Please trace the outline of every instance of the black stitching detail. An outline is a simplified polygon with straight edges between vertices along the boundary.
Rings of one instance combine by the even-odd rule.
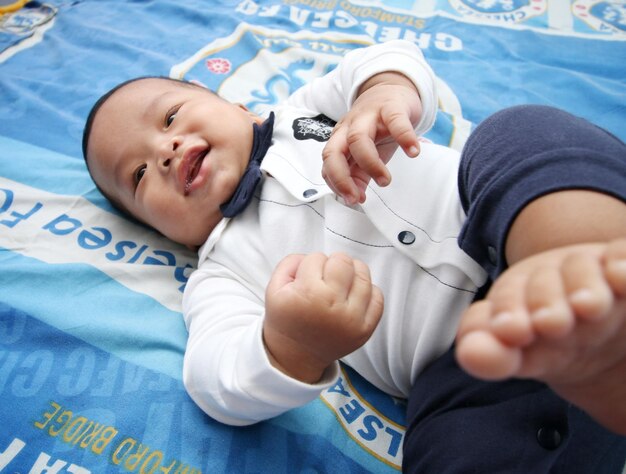
[[[478,292],[470,290],[462,288],[446,283],[441,280],[435,275],[430,272],[421,266],[417,264],[416,264],[420,269],[443,285],[453,289],[465,292],[472,294],[476,294]]]
[[[411,226],[423,233],[431,242],[436,243],[441,243],[446,240],[453,239],[457,239],[457,236],[444,237],[440,240],[437,240],[430,236],[430,234],[423,228],[418,225],[411,222],[406,219],[398,214],[390,207],[387,204],[382,198],[372,187],[368,185],[368,189],[376,196],[385,207],[388,211],[401,220]]]
[[[353,242],[357,244],[374,248],[394,248],[394,246],[390,244],[386,245],[378,245],[360,241],[351,238],[335,231],[327,226],[325,226],[325,229],[334,234],[349,241]],[[257,198],[261,201],[270,203],[286,207],[295,208],[304,206],[310,209],[322,219],[324,219],[324,215],[307,203],[303,203],[294,205],[290,204],[283,203],[271,200]]]
[[[276,201],[266,199],[262,199],[258,196],[254,197],[261,202],[265,202],[291,208],[295,208],[304,206],[308,208],[321,218],[324,219],[324,215],[322,214],[308,203],[292,204],[288,204]],[[458,287],[444,282],[435,275],[416,263],[415,265],[425,273],[433,278],[443,285],[456,290],[472,294],[476,294],[478,292]],[[327,226],[324,228],[338,236],[355,243],[366,246],[376,248],[394,248],[394,245],[376,245],[358,241],[350,238],[331,229]]]

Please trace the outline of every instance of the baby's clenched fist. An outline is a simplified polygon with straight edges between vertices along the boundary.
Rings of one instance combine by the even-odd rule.
[[[383,295],[379,288],[372,283],[368,265],[341,252],[327,256],[321,253],[309,255],[289,255],[278,264],[266,289],[266,314],[264,324],[264,339],[269,357],[273,364],[288,375],[304,382],[315,383],[321,378],[325,370],[335,361],[349,354],[364,344],[374,331],[383,312]]]

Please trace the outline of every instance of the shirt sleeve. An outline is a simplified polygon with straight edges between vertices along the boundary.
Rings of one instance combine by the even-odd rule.
[[[190,278],[186,287],[183,302],[183,311],[189,334],[183,369],[183,382],[190,396],[203,411],[216,420],[229,425],[247,425],[276,416],[295,407],[302,406],[316,398],[323,390],[335,382],[339,374],[338,362],[331,366],[317,384],[308,384],[289,377],[272,366],[264,348],[262,330],[265,304],[234,273],[214,262],[206,261]]]
[[[354,50],[347,53],[335,69],[329,73],[312,81],[295,92],[286,102],[290,105],[320,112],[334,120],[338,120],[345,115],[356,98],[359,87],[372,76],[384,72],[397,72],[403,74],[413,82],[419,93],[422,104],[422,116],[415,128],[417,134],[422,135],[430,129],[435,122],[438,102],[434,73],[426,61],[420,48],[410,41],[396,40]]]
[[[596,126],[584,119],[549,106],[525,105],[508,108],[493,115],[480,124],[469,138],[462,153],[458,180],[461,201],[467,217],[459,237],[459,245],[487,271],[492,281],[506,268],[505,247],[509,229],[522,209],[533,200],[543,195],[567,189],[585,189],[605,193],[626,202],[626,187],[623,180],[626,175],[626,145],[607,131]]]

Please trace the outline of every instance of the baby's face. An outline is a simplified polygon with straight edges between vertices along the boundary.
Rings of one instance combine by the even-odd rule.
[[[100,108],[93,122],[87,153],[89,167],[94,180],[111,199],[141,221],[156,229],[172,240],[193,247],[201,245],[222,217],[219,206],[231,197],[248,163],[252,145],[252,124],[263,120],[242,107],[228,102],[200,87],[181,84],[161,79],[143,79],[131,83],[115,92]]]

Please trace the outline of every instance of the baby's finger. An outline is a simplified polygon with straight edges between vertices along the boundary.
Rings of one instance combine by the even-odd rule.
[[[329,256],[324,265],[323,270],[323,279],[327,286],[332,290],[338,301],[344,301],[347,299],[353,284],[355,270],[352,259],[348,255],[341,253],[336,253]]]
[[[382,291],[376,285],[372,284],[369,267],[363,262],[359,260],[354,260],[354,265],[355,271],[352,289],[349,296],[351,305],[360,317],[360,321],[361,333],[363,337],[361,344],[365,343],[369,338],[377,326],[384,309],[384,297]]]
[[[346,133],[345,128],[341,127],[334,130],[333,134],[324,148],[322,152],[323,165],[322,170],[322,175],[329,187],[338,195],[342,197],[350,204],[356,203],[359,199],[359,191],[351,175],[349,155],[346,138]]]
[[[409,116],[396,107],[384,107],[381,111],[381,117],[384,124],[387,129],[389,134],[400,146],[408,156],[413,157],[419,156],[420,148],[419,142]]]
[[[354,270],[352,286],[349,296],[350,304],[357,308],[359,314],[364,314],[371,298],[374,285],[372,284],[369,266],[360,260],[353,260]]]
[[[323,269],[328,257],[322,253],[314,253],[305,256],[300,263],[296,271],[295,278],[296,281],[301,283],[307,285],[323,280]]]
[[[368,329],[367,331],[370,335],[374,331],[380,320],[384,310],[384,296],[380,288],[375,285],[372,285],[368,305],[364,314],[364,324]]]
[[[269,283],[267,287],[267,294],[273,294],[277,291],[295,280],[298,269],[305,256],[301,254],[291,254],[284,258],[278,263],[273,272]]]
[[[364,117],[354,120],[352,123],[346,137],[350,155],[358,166],[380,186],[387,186],[391,180],[391,175],[379,155],[375,140],[377,131],[375,118],[369,117]]]
[[[358,202],[364,202],[366,198],[366,191],[371,178],[361,169],[358,166],[353,160],[351,160],[350,171],[351,176],[352,180],[356,185],[359,192],[359,197]]]

